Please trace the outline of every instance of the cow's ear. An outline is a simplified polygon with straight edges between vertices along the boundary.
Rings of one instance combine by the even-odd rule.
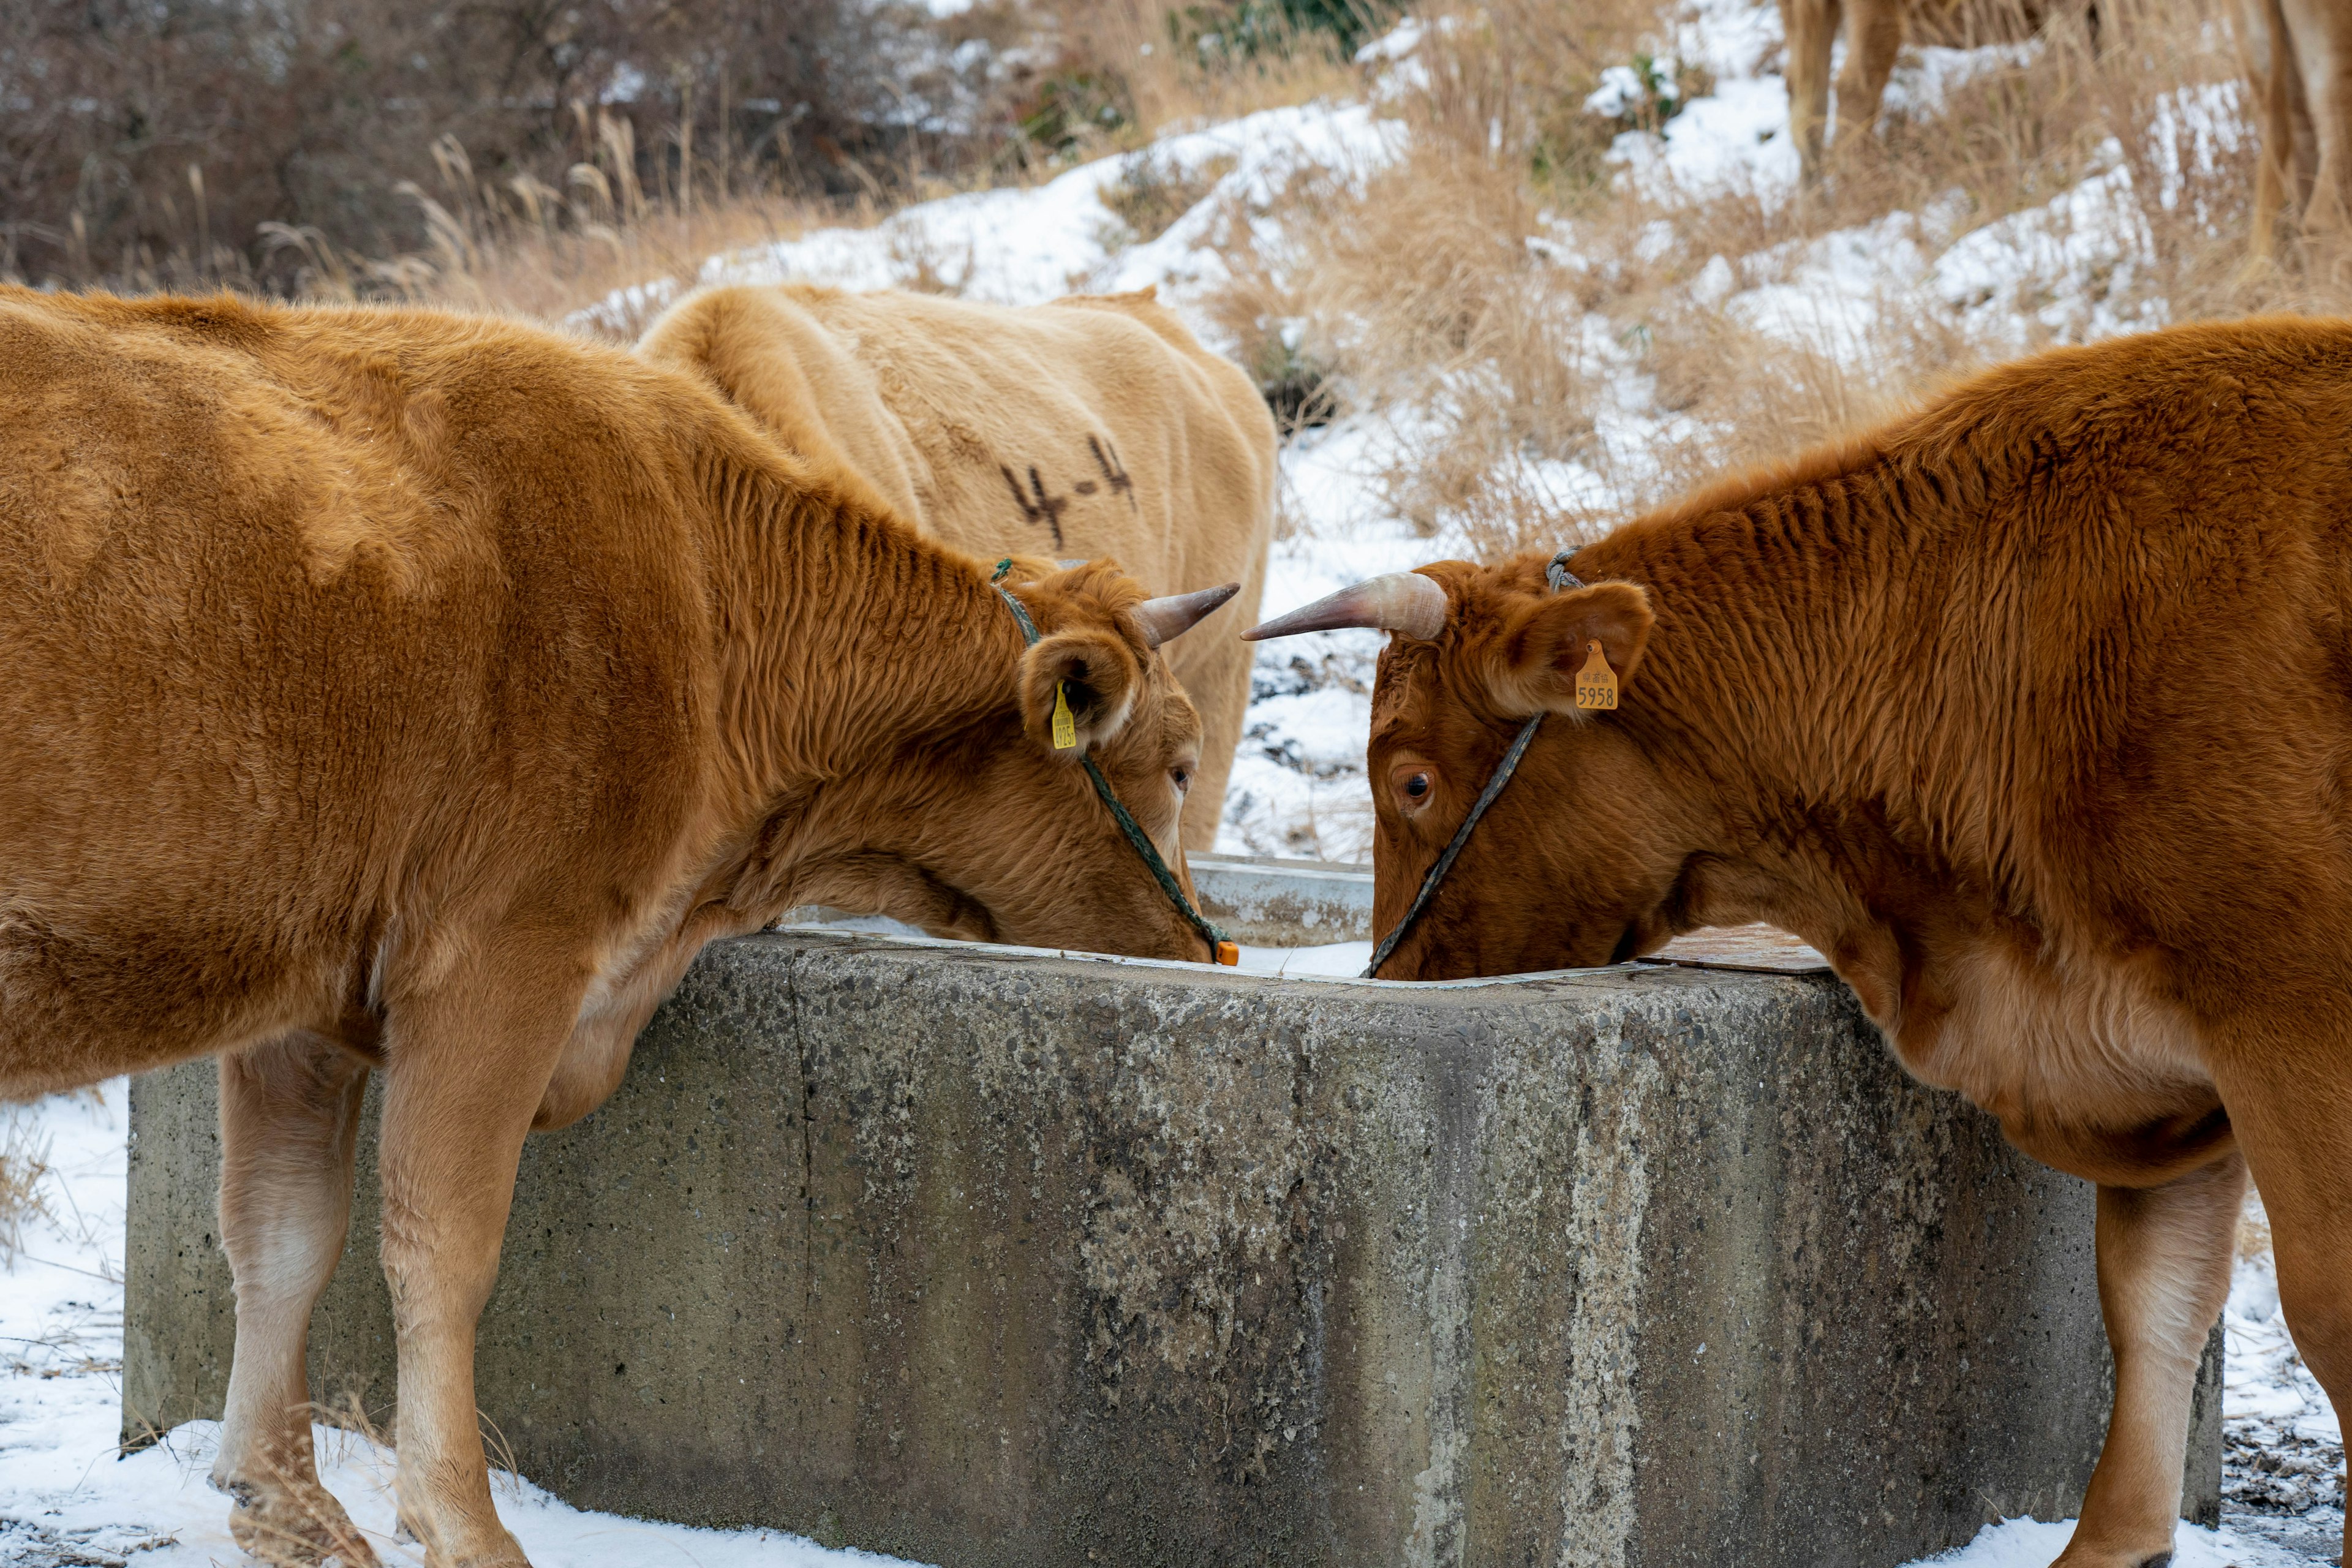
[[[1538,711],[1572,712],[1578,710],[1578,676],[1590,663],[1596,642],[1621,694],[1634,678],[1655,619],[1645,592],[1638,584],[1604,582],[1531,599],[1508,617],[1494,646],[1487,676],[1490,695],[1501,712],[1528,717]]]
[[[1024,653],[1020,668],[1020,694],[1024,728],[1034,739],[1055,756],[1073,761],[1116,734],[1128,720],[1144,677],[1138,657],[1122,638],[1109,631],[1075,630],[1046,637]]]

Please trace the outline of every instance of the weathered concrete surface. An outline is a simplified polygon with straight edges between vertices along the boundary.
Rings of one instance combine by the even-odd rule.
[[[1213,971],[793,933],[714,946],[647,1031],[624,1089],[583,1125],[531,1142],[480,1344],[480,1401],[527,1474],[581,1504],[709,1524],[762,1522],[950,1565],[1566,1563],[1572,1568],[1885,1565],[1961,1542],[1994,1516],[2073,1510],[2107,1408],[2086,1188],[2025,1162],[1964,1103],[1910,1084],[1834,982],[1656,968],[1440,987],[1267,979]],[[125,1410],[131,1433],[218,1412],[231,1340],[227,1275],[214,1241],[214,1076],[198,1064],[135,1085]],[[374,1253],[374,1182],[364,1171],[351,1252],[314,1326],[313,1388],[390,1415],[392,1332]]]

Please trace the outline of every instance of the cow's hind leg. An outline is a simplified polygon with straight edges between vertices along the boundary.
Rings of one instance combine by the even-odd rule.
[[[429,1568],[522,1568],[526,1559],[498,1517],[490,1493],[475,1400],[476,1322],[494,1283],[521,1146],[573,1025],[586,981],[571,954],[535,943],[510,942],[473,956],[425,994],[397,999],[389,1007],[383,1142],[383,1263],[391,1294],[397,1343],[397,1488],[401,1522],[425,1548]]]
[[[1819,178],[1826,129],[1832,58],[1842,11],[1841,0],[1780,0],[1787,42],[1786,82],[1790,99],[1790,133],[1800,155],[1801,177],[1810,184]]]
[[[268,1562],[314,1563],[333,1556],[351,1568],[376,1561],[341,1506],[316,1479],[305,1364],[307,1330],[315,1302],[331,1276],[344,1245],[351,1202],[354,1141],[366,1070],[360,1062],[312,1036],[299,1034],[219,1060],[222,1132],[221,1236],[231,1264],[236,1305],[235,1345],[220,1449],[211,1479],[236,1498],[231,1533],[245,1551]]]
[[[1886,89],[1905,37],[1905,15],[1901,0],[1853,0],[1848,26],[1849,52],[1837,83],[1837,145],[1852,153],[1865,148],[1874,135]]]
[[[2352,1037],[2342,1028],[2317,1051],[2294,1048],[2287,1031],[2280,1030],[2269,1049],[2247,1051],[2243,1066],[2217,1075],[2270,1220],[2282,1309],[2298,1352],[2340,1414],[2352,1408]],[[2352,1521],[2347,1521],[2344,1562],[2352,1563]]]
[[[2182,1490],[2188,1434],[2200,1356],[2227,1297],[2234,1234],[2247,1175],[2243,1159],[2234,1151],[2164,1185],[2146,1189],[2102,1186],[2097,1194],[2096,1250],[2100,1299],[2116,1366],[2116,1391],[2107,1437],[2086,1495],[2076,1533],[2058,1561],[2059,1568],[2155,1568],[2170,1562]]]

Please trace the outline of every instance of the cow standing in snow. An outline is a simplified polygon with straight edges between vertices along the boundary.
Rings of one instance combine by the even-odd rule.
[[[522,1563],[491,1504],[473,1395],[474,1323],[493,1280],[523,1136],[583,1116],[616,1087],[636,1033],[700,948],[807,901],[884,913],[953,934],[1201,960],[1205,942],[1154,881],[1074,760],[1089,754],[1181,876],[1177,828],[1200,726],[1156,650],[1223,596],[1154,602],[1114,569],[1024,563],[1010,583],[1043,637],[1032,647],[982,565],[875,510],[857,483],[783,450],[697,379],[508,322],[411,310],[263,308],[229,300],[126,301],[0,289],[0,1097],[26,1097],[211,1053],[222,1060],[222,1227],[237,1293],[236,1347],[215,1480],[233,1494],[238,1542],[272,1560],[373,1559],[314,1471],[304,1370],[307,1321],[344,1245],[360,1091],[370,1069],[384,1074],[382,1250],[398,1334],[398,1510],[436,1568]]]
[[[1211,850],[1250,694],[1251,650],[1226,633],[1255,619],[1272,531],[1277,469],[1274,423],[1257,389],[1237,367],[1203,348],[1150,289],[1016,309],[898,291],[856,294],[824,287],[714,288],[680,301],[646,331],[638,350],[646,358],[702,374],[792,448],[866,482],[876,498],[931,536],[984,557],[1011,553],[1114,558],[1151,593],[1175,595],[1238,581],[1234,605],[1169,655],[1170,668],[1201,713],[1202,761],[1184,814],[1186,847]]]
[[[1994,371],[1876,433],[1708,488],[1571,553],[1555,587],[1541,552],[1485,567],[1452,562],[1356,586],[1251,635],[1361,624],[1396,632],[1379,666],[1368,761],[1377,813],[1375,927],[1396,929],[1526,722],[1550,714],[1380,973],[1428,980],[1622,962],[1696,927],[1771,921],[1826,953],[1915,1075],[1990,1110],[2020,1149],[2097,1184],[2097,1281],[2116,1368],[2114,1414],[2064,1568],[2147,1568],[2169,1561],[2199,1356],[2228,1292],[2239,1207],[2250,1167],[2273,1220],[2281,1298],[2300,1352],[2339,1409],[2352,1407],[2352,324],[2284,319],[2189,328],[2054,353]]]

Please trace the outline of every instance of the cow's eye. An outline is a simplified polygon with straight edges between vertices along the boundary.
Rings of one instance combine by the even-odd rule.
[[[1181,794],[1188,791],[1192,774],[1188,769],[1181,765],[1171,769],[1171,777],[1176,790]]]
[[[1404,794],[1410,798],[1416,801],[1425,797],[1431,786],[1430,777],[1426,773],[1417,772],[1411,774],[1403,781],[1402,787]]]

